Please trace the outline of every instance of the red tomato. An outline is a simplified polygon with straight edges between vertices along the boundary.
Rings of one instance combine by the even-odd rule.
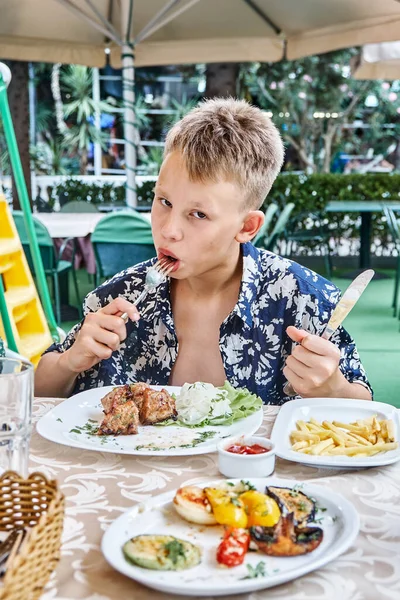
[[[229,528],[225,531],[223,539],[217,550],[217,562],[228,567],[232,567],[237,566],[243,563],[247,551],[249,547],[250,540],[250,536],[247,530],[236,528]]]
[[[228,452],[239,454],[246,454],[251,455],[265,453],[269,451],[269,449],[258,444],[250,445],[234,444],[226,449],[227,453]]]

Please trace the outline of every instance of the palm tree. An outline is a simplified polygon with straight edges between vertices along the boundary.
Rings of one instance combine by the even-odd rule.
[[[94,118],[97,111],[104,112],[110,112],[112,107],[105,101],[95,102],[92,96],[92,71],[87,67],[79,65],[69,65],[66,70],[61,70],[61,87],[64,94],[64,116],[68,127],[62,133],[65,147],[70,151],[78,152],[80,160],[80,173],[85,175],[88,161],[88,149],[90,143],[99,143],[105,148],[106,137],[95,127]]]

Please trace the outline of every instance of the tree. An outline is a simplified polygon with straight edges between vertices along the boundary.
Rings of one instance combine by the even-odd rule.
[[[63,106],[66,128],[61,127],[64,144],[68,150],[79,154],[81,174],[85,174],[88,162],[88,151],[90,143],[100,143],[103,147],[105,144],[105,138],[98,130],[94,124],[95,111],[110,112],[110,105],[103,101],[96,103],[92,96],[92,71],[87,67],[79,65],[69,65],[60,75],[63,91],[65,95]],[[58,111],[60,109],[61,98],[57,98]],[[58,127],[60,128],[60,119],[58,119]]]
[[[399,99],[393,91],[393,85],[374,81],[358,81],[351,78],[349,62],[357,50],[349,49],[291,61],[283,61],[271,64],[253,63],[242,68],[240,77],[242,94],[272,114],[274,122],[280,127],[284,139],[297,153],[301,167],[311,172],[329,172],[333,153],[344,143],[350,153],[360,152],[362,145],[365,151],[372,146],[387,148],[394,135],[398,135]],[[363,136],[346,136],[346,125],[359,119]]]
[[[221,97],[227,97],[229,96],[236,97],[237,93],[237,83],[239,72],[239,63],[210,63],[206,65],[206,81],[205,98]]]
[[[31,177],[30,164],[29,141],[29,78],[28,63],[21,61],[8,61],[8,65],[11,69],[12,77],[11,82],[8,88],[8,99],[21,161],[29,198],[31,199]],[[15,209],[21,209],[20,202],[16,188],[14,177],[12,177],[12,186],[13,204]]]

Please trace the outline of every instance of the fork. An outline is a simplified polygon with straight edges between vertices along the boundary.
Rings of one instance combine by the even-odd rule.
[[[148,268],[146,274],[144,288],[143,290],[134,302],[136,306],[144,299],[149,291],[155,288],[160,284],[164,282],[172,270],[173,266],[168,259],[164,258],[157,261],[154,265]],[[121,316],[125,323],[127,322],[128,318],[128,313],[124,312]]]

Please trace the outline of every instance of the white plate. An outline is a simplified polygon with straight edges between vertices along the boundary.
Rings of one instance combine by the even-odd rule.
[[[263,422],[263,410],[261,409],[247,417],[237,421],[229,426],[210,426],[195,428],[188,428],[174,425],[166,426],[139,426],[138,435],[103,436],[91,435],[85,431],[79,432],[79,428],[84,427],[89,421],[94,428],[99,425],[103,417],[101,398],[112,390],[114,386],[109,386],[85,391],[75,395],[53,408],[40,419],[37,424],[37,431],[42,437],[57,443],[69,446],[104,452],[112,452],[117,454],[171,456],[203,454],[216,451],[216,447],[219,440],[225,437],[241,434],[250,435],[256,432]],[[172,386],[159,386],[153,385],[153,389],[159,390],[163,388],[172,393],[179,394],[181,388]],[[193,446],[193,442],[202,438],[206,432],[211,432],[213,436]]]
[[[215,562],[216,549],[222,537],[222,526],[195,526],[181,519],[174,510],[172,502],[174,491],[157,496],[147,501],[145,505],[137,505],[116,519],[107,530],[102,539],[102,551],[107,561],[118,571],[142,584],[167,593],[197,596],[218,596],[244,593],[271,587],[295,579],[328,563],[344,552],[353,542],[359,530],[359,516],[352,504],[342,496],[322,487],[306,483],[300,489],[315,498],[320,508],[326,508],[325,512],[320,512],[322,522],[317,524],[324,530],[324,538],[319,547],[310,554],[294,557],[270,557],[258,552],[247,553],[244,564],[230,569],[222,568]],[[178,572],[166,572],[145,569],[131,564],[123,556],[122,547],[125,542],[139,534],[170,534],[199,545],[202,550],[202,561],[197,567]],[[263,492],[267,484],[288,487],[299,485],[298,481],[283,480],[273,477],[262,479],[250,479],[251,483]],[[243,579],[248,573],[246,565],[256,566],[260,562],[264,562],[267,576],[250,579]]]
[[[384,403],[361,400],[330,398],[313,398],[311,399],[301,399],[290,401],[283,405],[279,412],[272,431],[271,440],[275,443],[276,455],[287,460],[311,466],[320,466],[338,468],[355,468],[387,465],[400,460],[400,448],[387,452],[383,452],[370,457],[328,456],[316,456],[308,455],[291,450],[291,445],[289,437],[291,431],[296,429],[296,420],[302,420],[307,421],[312,417],[319,421],[326,420],[331,421],[335,420],[347,423],[377,415],[378,419],[392,419],[394,423],[396,441],[400,441],[400,432],[399,411],[393,406]]]

